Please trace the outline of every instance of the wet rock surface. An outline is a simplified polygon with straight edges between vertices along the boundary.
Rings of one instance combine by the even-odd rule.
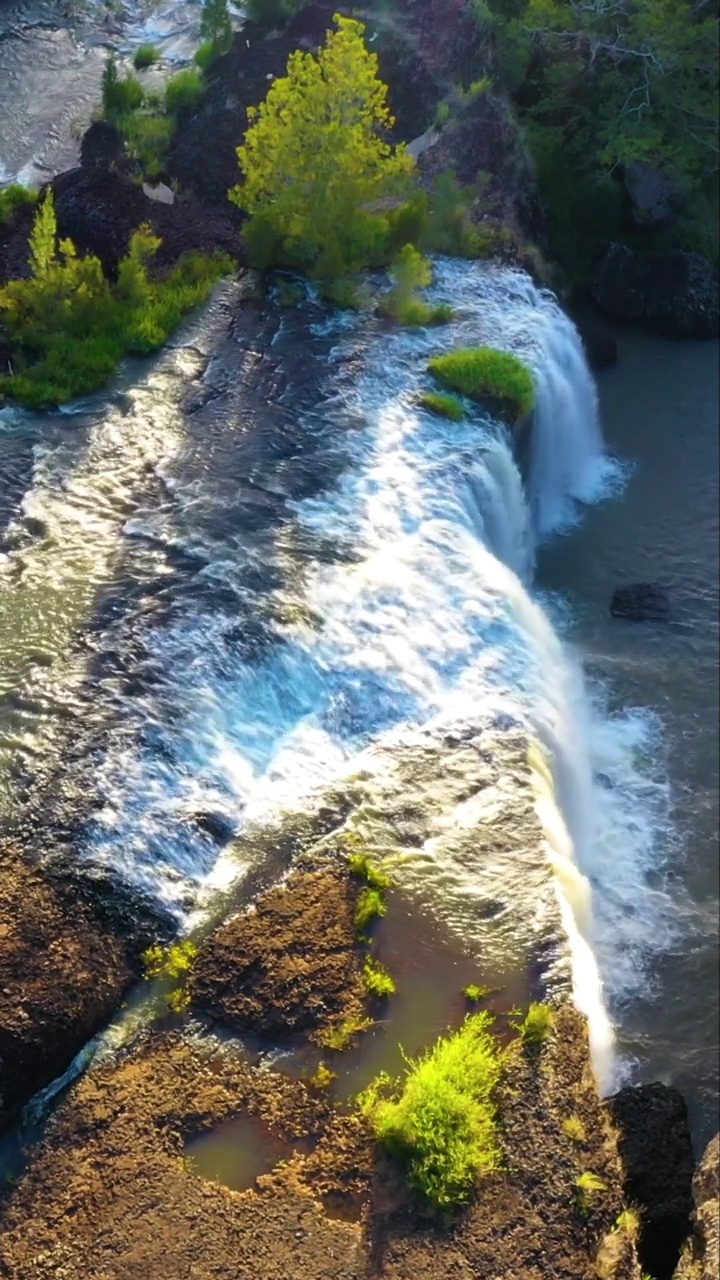
[[[718,304],[718,271],[699,254],[673,250],[638,253],[621,244],[612,244],[598,268],[592,287],[592,297],[600,308],[617,319],[641,323],[650,330],[669,337],[686,338],[704,338],[717,336],[719,331]]]
[[[662,585],[655,583],[638,583],[619,587],[614,591],[610,605],[611,616],[634,621],[666,621],[671,613],[668,593]]]
[[[625,1192],[629,1203],[637,1205],[643,1213],[639,1250],[644,1269],[657,1280],[671,1280],[690,1226],[694,1160],[685,1101],[677,1090],[659,1083],[623,1088],[608,1103],[608,1108],[619,1133],[619,1149],[625,1172]]]
[[[691,1235],[686,1243],[673,1280],[717,1280],[720,1275],[720,1139],[717,1134],[707,1146],[693,1179],[692,1189],[693,1203]]]
[[[19,1108],[63,1070],[91,1036],[112,1016],[130,985],[142,972],[141,952],[162,930],[159,922],[127,905],[125,912],[118,893],[113,907],[107,907],[102,892],[86,877],[71,880],[60,878],[25,859],[13,846],[0,847],[0,1133],[12,1122]]]

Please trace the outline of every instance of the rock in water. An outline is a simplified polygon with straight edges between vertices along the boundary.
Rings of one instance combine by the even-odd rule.
[[[666,621],[670,611],[670,604],[666,591],[661,585],[654,583],[638,583],[620,587],[615,590],[610,605],[610,612],[613,617],[620,617],[634,621]]]
[[[668,336],[701,338],[717,336],[719,330],[718,307],[718,271],[700,254],[673,250],[636,253],[624,245],[611,244],[599,266],[592,287],[592,297],[599,307],[608,314],[622,320],[639,322],[652,331]]]
[[[692,1233],[684,1249],[674,1280],[720,1280],[720,1136],[716,1135],[708,1145],[695,1174],[692,1187],[694,1204]]]
[[[619,1149],[625,1172],[624,1190],[627,1202],[639,1206],[643,1217],[638,1251],[643,1268],[656,1280],[671,1280],[690,1227],[694,1162],[685,1101],[677,1090],[659,1083],[624,1088],[606,1103],[619,1132]]]

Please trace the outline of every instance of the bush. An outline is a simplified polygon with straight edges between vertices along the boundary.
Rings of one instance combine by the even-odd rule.
[[[151,66],[160,60],[160,52],[154,45],[146,44],[139,47],[136,51],[133,58],[133,64],[136,70],[142,70]]]
[[[366,989],[369,994],[380,998],[390,996],[396,992],[396,983],[386,968],[379,962],[368,956],[365,961],[363,973]]]
[[[482,403],[488,403],[513,425],[532,410],[535,395],[533,378],[525,364],[513,354],[487,347],[458,349],[448,354],[439,356],[430,361],[427,369],[444,387]]]
[[[56,223],[52,194],[39,206],[30,240],[31,279],[11,281],[0,289],[0,316],[25,365],[15,376],[0,376],[0,391],[29,407],[59,404],[103,386],[126,351],[147,352],[162,345],[187,312],[207,297],[217,279],[232,267],[225,255],[185,254],[161,280],[150,280],[146,267],[161,243],[147,228],[141,228],[132,238],[128,253],[119,265],[117,284],[113,288],[104,277],[99,260],[93,256],[79,257],[71,241],[56,242]]]
[[[554,1018],[553,1010],[549,1005],[541,1003],[531,1003],[525,1016],[519,1023],[515,1024],[520,1033],[524,1046],[529,1047],[535,1047],[543,1043],[549,1034],[553,1024]]]
[[[202,99],[205,91],[201,73],[197,70],[191,68],[180,71],[169,80],[166,87],[166,108],[171,114],[196,107]]]
[[[0,190],[0,225],[10,220],[15,212],[20,208],[28,204],[33,204],[37,199],[37,193],[30,190],[21,184],[14,183]]]
[[[341,1022],[325,1030],[319,1038],[321,1044],[326,1048],[333,1051],[340,1052],[348,1048],[355,1038],[373,1025],[372,1019],[366,1017],[354,1016],[345,1019]]]
[[[460,399],[454,395],[443,393],[428,392],[422,394],[418,401],[421,407],[434,414],[455,421],[460,421],[464,415],[463,405]]]
[[[428,251],[455,256],[472,258],[476,256],[476,233],[469,219],[469,207],[472,194],[460,185],[451,171],[446,171],[438,176],[433,187],[428,216],[422,240],[423,247]]]
[[[393,1082],[383,1075],[358,1099],[362,1111],[367,1115],[379,1142],[406,1166],[410,1184],[432,1211],[442,1212],[469,1198],[478,1175],[499,1169],[501,1160],[494,1095],[501,1071],[499,1047],[490,1030],[492,1020],[487,1012],[468,1015],[459,1031],[440,1039],[432,1049],[418,1059],[408,1061],[404,1080]]]
[[[207,71],[218,55],[214,45],[211,41],[205,41],[200,46],[196,52],[194,58],[194,62],[203,73]]]
[[[446,303],[432,308],[417,296],[416,290],[430,284],[432,276],[431,265],[412,244],[408,243],[402,249],[391,266],[392,288],[382,299],[378,307],[378,313],[406,326],[416,326],[445,323],[452,319],[453,311]]]
[[[463,989],[462,993],[468,1001],[474,1004],[483,1000],[492,992],[490,987],[478,984],[469,984]]]
[[[159,114],[147,114],[143,112],[136,112],[124,119],[121,124],[121,132],[128,154],[140,164],[144,177],[152,181],[158,178],[162,170],[165,153],[174,133],[174,122],[171,116]]]

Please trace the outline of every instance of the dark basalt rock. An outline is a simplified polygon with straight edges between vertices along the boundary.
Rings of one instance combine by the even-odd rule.
[[[692,1233],[685,1246],[674,1280],[717,1280],[720,1273],[720,1140],[717,1134],[707,1146],[693,1179],[693,1198]]]
[[[633,621],[666,621],[670,613],[670,603],[667,593],[661,585],[654,583],[639,583],[620,587],[615,590],[610,605],[610,612],[613,617],[620,617]]]
[[[599,372],[615,365],[618,359],[618,348],[615,338],[607,326],[595,319],[583,317],[578,319],[574,317],[575,323],[581,338],[586,358],[589,366],[593,372]]]
[[[619,1134],[619,1148],[625,1172],[624,1189],[627,1202],[640,1207],[642,1220],[638,1252],[644,1269],[657,1280],[671,1280],[690,1227],[694,1160],[685,1101],[677,1090],[659,1083],[622,1088],[607,1104]]]
[[[100,120],[92,123],[84,134],[81,143],[81,167],[91,167],[95,166],[108,168],[120,157],[123,147],[122,138],[117,128],[112,124],[106,121]]]
[[[612,244],[600,264],[592,288],[593,300],[608,314],[623,320],[642,323],[648,329],[666,336],[701,338],[717,336],[720,329],[718,310],[718,271],[699,254],[680,251],[663,251],[636,253],[621,244]]]

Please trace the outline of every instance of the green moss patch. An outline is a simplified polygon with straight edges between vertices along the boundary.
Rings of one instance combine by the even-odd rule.
[[[404,1080],[393,1082],[383,1075],[360,1098],[360,1107],[369,1118],[378,1141],[407,1167],[410,1184],[430,1209],[440,1213],[468,1199],[478,1176],[499,1168],[501,1161],[494,1095],[501,1073],[500,1048],[491,1030],[492,1016],[484,1012],[469,1015],[458,1031],[440,1039],[431,1050],[414,1060],[409,1060]]]
[[[531,372],[520,359],[512,354],[489,347],[474,348],[461,348],[431,360],[428,366],[429,371],[443,387],[466,396],[482,404],[488,404],[513,426],[533,409],[535,391]]]
[[[444,393],[429,392],[421,395],[419,399],[419,404],[428,411],[436,415],[455,421],[459,421],[465,416],[461,400],[455,395]]]

